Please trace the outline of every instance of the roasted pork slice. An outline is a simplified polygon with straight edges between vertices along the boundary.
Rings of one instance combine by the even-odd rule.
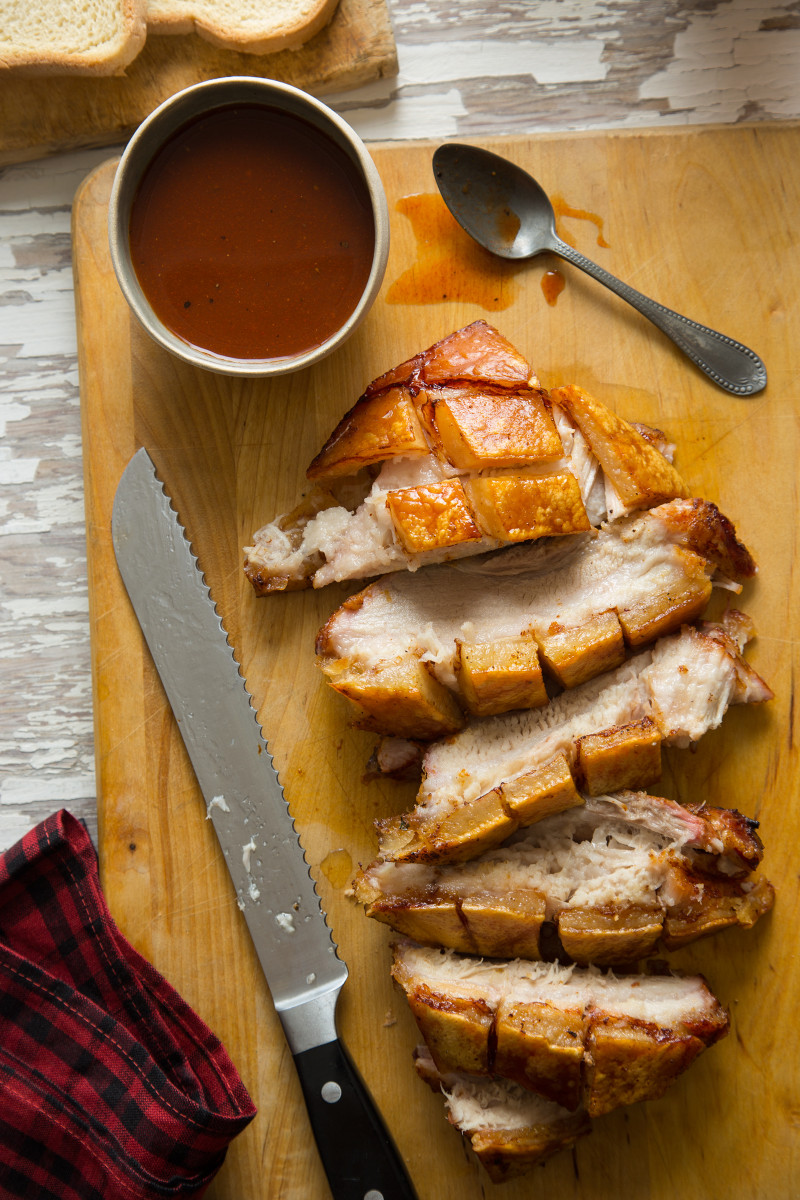
[[[408,738],[434,738],[450,733],[466,724],[466,712],[481,716],[547,704],[545,677],[568,689],[621,664],[628,648],[639,648],[702,614],[716,579],[726,586],[755,574],[756,566],[728,519],[712,504],[698,499],[671,501],[637,516],[620,519],[597,532],[568,539],[547,539],[416,573],[394,572],[346,601],[330,618],[317,637],[317,660],[332,686],[353,704],[359,726]]]
[[[574,1112],[582,1105],[589,1116],[598,1116],[617,1107],[660,1097],[703,1050],[721,1038],[728,1031],[728,1016],[701,976],[617,975],[600,970],[516,960],[491,962],[405,941],[394,948],[393,977],[405,994],[437,1070],[505,1078]]]
[[[442,1094],[448,1120],[469,1142],[473,1151],[494,1183],[499,1183],[514,1178],[566,1148],[591,1131],[591,1121],[583,1109],[572,1112],[507,1080],[438,1070],[427,1047],[421,1044],[414,1052],[414,1064],[419,1076],[433,1090]]]
[[[361,578],[481,553],[507,544],[586,531],[608,519],[690,493],[670,461],[671,447],[662,433],[629,424],[579,388],[566,388],[555,406],[522,356],[494,327],[477,320],[375,380],[339,424],[306,472],[315,487],[295,509],[260,528],[245,551],[245,571],[258,594]]]
[[[654,453],[652,439],[646,439],[647,449],[643,449],[640,431],[623,423],[602,404],[578,386],[555,388],[551,393],[551,400],[574,424],[590,447],[604,476],[609,514],[615,516],[619,507],[627,511],[651,507],[670,495],[675,484],[673,467],[662,455]]]
[[[546,818],[514,835],[506,844],[461,865],[378,860],[357,874],[353,893],[371,915],[416,941],[489,957],[540,959],[553,952],[552,938],[543,940],[547,922],[556,925],[559,939],[558,956],[582,963],[614,965],[634,962],[652,952],[659,941],[669,950],[733,924],[749,928],[773,905],[774,891],[766,880],[752,878],[763,852],[756,823],[733,810],[684,805],[641,793],[628,792],[586,799],[582,806]]]
[[[544,707],[471,721],[460,733],[430,744],[423,757],[423,781],[413,811],[378,822],[381,856],[400,860],[467,859],[507,840],[518,828],[530,825],[548,815],[583,804],[584,796],[647,788],[661,776],[661,745],[686,747],[720,724],[730,704],[764,702],[773,694],[744,658],[741,649],[753,630],[744,614],[731,612],[722,623],[683,627],[612,671],[558,696]]]

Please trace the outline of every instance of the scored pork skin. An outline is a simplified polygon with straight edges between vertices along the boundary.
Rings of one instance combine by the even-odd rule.
[[[767,880],[752,878],[763,852],[756,823],[733,810],[684,805],[640,793],[623,794],[586,799],[583,806],[550,816],[514,836],[507,844],[458,865],[377,860],[356,874],[352,890],[368,914],[416,941],[489,957],[540,959],[545,956],[541,938],[544,922],[555,923],[564,955],[577,962],[613,965],[633,962],[651,953],[660,940],[668,950],[731,925],[750,928],[772,905],[775,893]]]
[[[703,614],[717,573],[727,582],[752,577],[757,567],[728,519],[712,504],[698,499],[671,501],[640,515],[617,521],[592,536],[528,544],[484,558],[431,567],[419,573],[395,572],[350,598],[334,612],[316,638],[317,660],[331,685],[352,703],[360,727],[409,738],[433,738],[464,726],[469,711],[484,716],[548,702],[542,668],[560,687],[573,687],[623,662],[627,648],[639,648]]]
[[[674,496],[674,470],[649,439],[640,440],[635,427],[628,426],[580,387],[571,385],[554,389],[550,394],[552,399],[575,423],[591,446],[607,478],[624,505],[631,509],[643,508],[658,504]]]
[[[454,559],[545,536],[574,535],[632,511],[690,492],[671,464],[663,435],[636,427],[578,389],[566,409],[554,406],[520,353],[494,328],[478,320],[378,378],[343,418],[307,471],[315,489],[294,509],[260,528],[245,551],[245,572],[258,594],[370,576]],[[592,416],[585,435],[574,415],[579,411]],[[605,467],[592,449],[593,429],[602,430],[598,445]],[[608,471],[625,481],[624,496],[616,492]]]
[[[511,713],[472,722],[454,736],[430,744],[423,758],[423,779],[414,810],[377,822],[381,856],[400,860],[467,859],[508,839],[518,829],[551,813],[582,804],[581,789],[590,793],[592,778],[602,778],[601,791],[648,788],[659,775],[652,753],[653,744],[686,747],[720,724],[729,704],[764,702],[772,697],[772,691],[742,657],[740,642],[752,631],[742,614],[732,613],[721,623],[689,626],[659,641],[612,672],[560,695],[543,708]],[[609,745],[596,735],[615,731]],[[726,630],[735,629],[737,641]]]
[[[469,1142],[473,1151],[493,1182],[498,1183],[514,1178],[566,1148],[591,1131],[591,1121],[583,1109],[572,1112],[509,1081],[451,1072],[445,1073],[438,1071],[426,1045],[420,1045],[414,1051],[414,1065],[420,1078],[435,1092],[443,1095],[448,1120]]]
[[[404,992],[438,1071],[504,1077],[573,1111],[582,1105],[591,1117],[620,1106],[660,1097],[701,1052],[728,1033],[728,1015],[700,976],[606,974],[595,968],[564,967],[521,960],[489,962],[404,941],[394,948],[392,976]]]

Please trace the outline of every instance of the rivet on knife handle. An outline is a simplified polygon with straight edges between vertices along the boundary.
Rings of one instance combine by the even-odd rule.
[[[332,1188],[334,1200],[416,1200],[416,1195],[406,1175],[398,1154],[360,1077],[338,1040],[306,1050],[294,1057],[318,1149]]]
[[[367,1091],[337,1038],[336,1005],[348,969],[338,956],[276,772],[242,676],[200,568],[147,452],[143,448],[132,457],[118,485],[112,517],[112,536],[119,569],[178,724],[224,854],[244,916],[299,1073],[313,1129],[335,1200],[414,1200],[415,1194],[400,1158]]]

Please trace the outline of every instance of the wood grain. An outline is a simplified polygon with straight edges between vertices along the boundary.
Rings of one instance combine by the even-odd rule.
[[[259,1116],[234,1145],[211,1193],[218,1200],[323,1200],[329,1193],[317,1161],[293,1071],[178,734],[117,574],[108,530],[116,481],[135,447],[147,445],[189,531],[256,701],[343,957],[351,969],[342,1012],[343,1035],[394,1132],[423,1200],[521,1199],[542,1186],[553,1200],[674,1200],[790,1200],[797,1191],[798,1054],[795,1027],[800,988],[793,947],[799,919],[795,851],[798,823],[798,771],[793,684],[797,663],[797,466],[800,436],[792,361],[792,315],[800,298],[800,262],[788,253],[800,191],[800,127],[762,126],[567,135],[482,143],[512,156],[569,205],[602,216],[609,249],[598,248],[594,223],[563,217],[560,230],[584,252],[647,294],[752,346],[768,364],[769,388],[753,400],[734,399],[713,387],[652,327],[599,286],[562,266],[567,285],[554,306],[547,305],[539,282],[554,260],[501,270],[485,308],[475,303],[470,269],[494,266],[457,240],[442,267],[430,242],[418,247],[410,219],[396,209],[400,198],[432,191],[429,144],[373,148],[389,196],[393,241],[384,289],[366,323],[338,353],[310,371],[276,382],[231,380],[191,370],[168,357],[133,324],[111,273],[105,242],[105,210],[113,163],[91,176],[75,201],[74,232],[87,507],[102,876],[110,905],[125,932],[223,1038],[259,1108]],[[351,868],[374,855],[373,819],[410,804],[412,786],[361,781],[372,739],[350,728],[343,704],[324,684],[313,661],[313,634],[349,591],[346,587],[256,600],[242,576],[240,548],[257,526],[292,504],[302,488],[304,465],[371,378],[469,320],[485,314],[526,353],[546,384],[578,382],[625,415],[661,426],[677,442],[677,465],[698,494],[720,503],[758,559],[761,573],[736,602],[754,615],[759,633],[750,658],[777,694],[763,709],[738,708],[692,752],[670,751],[661,791],[678,799],[733,805],[759,818],[766,847],[764,871],[779,888],[776,910],[751,932],[730,931],[673,956],[674,965],[703,972],[732,1014],[732,1034],[700,1060],[663,1099],[597,1120],[592,1136],[533,1176],[495,1189],[444,1120],[442,1103],[414,1077],[409,1056],[416,1040],[412,1019],[388,980],[388,932],[364,917],[345,893]],[[448,299],[429,304],[389,303],[404,273],[439,271]]]
[[[354,87],[397,72],[396,50],[385,0],[341,0],[330,24],[298,50],[257,56],[221,49],[197,36],[148,35],[144,48],[121,76],[102,78],[56,76],[25,77],[0,75],[0,164],[18,162],[77,147],[120,144],[155,107],[175,92],[205,79],[231,75],[261,75],[289,83],[317,94]]]

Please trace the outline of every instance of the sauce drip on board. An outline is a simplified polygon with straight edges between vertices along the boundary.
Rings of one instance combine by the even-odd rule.
[[[392,304],[431,304],[443,302],[477,303],[489,312],[507,309],[514,301],[517,287],[514,276],[524,264],[503,261],[477,244],[456,221],[438,193],[423,193],[400,197],[395,209],[409,219],[416,239],[417,262],[393,281],[386,294],[386,302]]]
[[[552,269],[544,271],[541,281],[541,285],[543,293],[547,302],[550,306],[554,306],[557,302],[558,297],[565,287],[565,277],[557,270]]]
[[[572,239],[565,235],[558,221],[558,217],[569,217],[593,222],[598,230],[596,244],[603,248],[609,248],[609,243],[605,240],[603,231],[604,221],[602,217],[591,211],[570,206],[560,194],[553,194],[550,199],[557,220],[558,230],[558,235],[566,242],[575,248]]]
[[[164,145],[146,170],[133,204],[129,228],[132,259],[139,282],[156,314],[169,329],[188,343],[228,358],[271,359],[299,355],[320,345],[336,332],[356,307],[369,277],[374,249],[374,224],[368,190],[351,158],[322,132],[299,117],[257,104],[224,107],[187,124]]]
[[[478,304],[488,311],[500,311],[512,305],[516,295],[516,284],[513,277],[526,263],[502,260],[480,246],[459,225],[438,193],[420,193],[401,197],[396,203],[396,210],[410,219],[416,240],[417,261],[393,281],[386,294],[386,302],[394,304],[431,304],[443,302],[461,302]],[[603,218],[594,213],[568,205],[562,196],[551,196],[556,218],[568,217],[591,221],[598,228],[597,245],[608,248],[603,234]],[[549,306],[554,306],[566,283],[564,275],[558,270],[546,270],[541,280],[543,294]],[[512,242],[519,228],[519,217],[506,208],[497,212],[497,229]],[[567,244],[575,246],[572,238],[563,231],[558,220],[558,234]]]

